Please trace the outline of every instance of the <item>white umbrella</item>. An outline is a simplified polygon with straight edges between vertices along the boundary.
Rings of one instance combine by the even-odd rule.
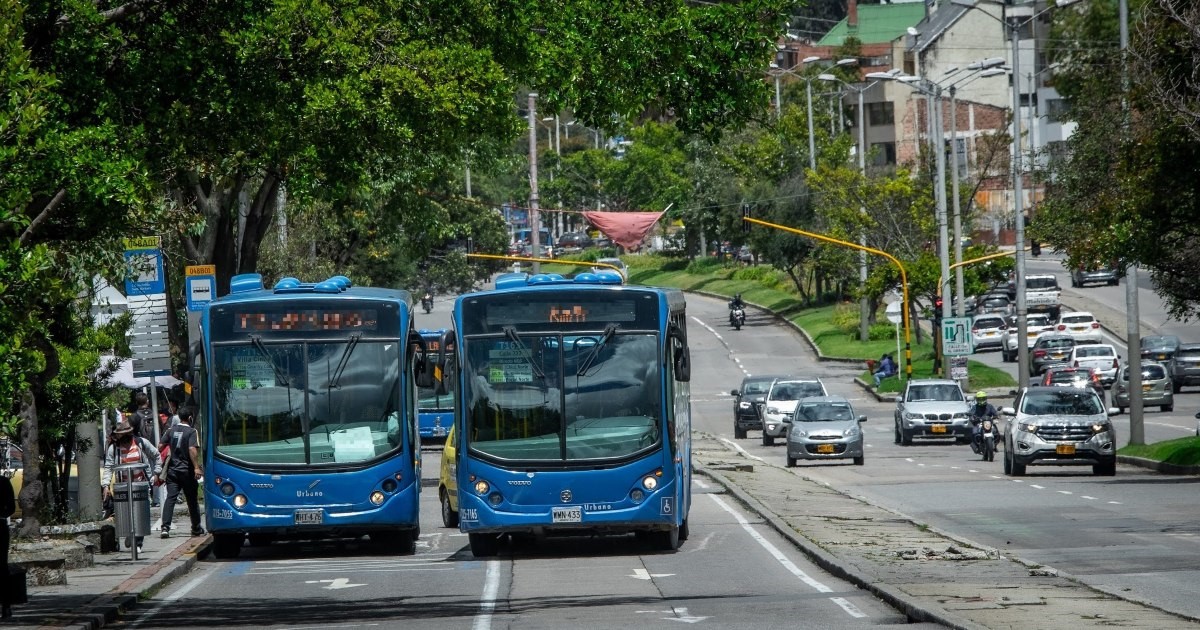
[[[149,385],[151,381],[150,377],[137,377],[133,374],[133,359],[125,359],[120,361],[117,367],[112,373],[107,381],[109,385],[125,387],[131,389],[139,389]],[[182,381],[170,375],[155,376],[155,383],[163,388],[170,389],[182,383]],[[101,356],[101,365],[106,365],[115,358],[111,356]]]

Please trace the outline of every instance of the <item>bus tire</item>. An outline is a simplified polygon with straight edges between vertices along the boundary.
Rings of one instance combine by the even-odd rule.
[[[212,548],[214,556],[219,559],[235,559],[239,555],[245,539],[245,535],[241,533],[234,534],[214,534],[213,546]]]
[[[250,546],[258,547],[263,546],[268,546],[274,541],[274,536],[270,534],[252,534],[254,533],[248,535],[249,542]]]
[[[688,522],[688,519],[685,518],[682,523],[679,530],[679,538],[681,542],[687,540],[690,534],[690,530]]]
[[[468,535],[471,549],[473,555],[478,558],[496,556],[499,550],[499,540],[497,534],[480,534],[472,533]]]
[[[458,512],[452,509],[448,497],[447,491],[443,487],[439,492],[439,497],[441,505],[441,515],[444,527],[453,528],[458,526],[459,522],[459,516]]]
[[[420,533],[416,530],[394,530],[386,532],[375,532],[370,534],[370,540],[392,554],[411,554],[415,553],[416,547],[416,541]]]
[[[679,549],[681,543],[680,530],[679,526],[671,526],[668,530],[662,531],[656,531],[652,533],[652,539],[654,547],[660,550],[673,552]]]

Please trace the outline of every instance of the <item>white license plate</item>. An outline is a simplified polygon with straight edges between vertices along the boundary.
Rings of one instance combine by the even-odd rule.
[[[570,506],[568,507],[558,507],[552,508],[552,523],[580,523],[582,519],[582,510],[581,506]]]
[[[323,510],[319,509],[301,509],[294,512],[294,525],[319,525],[323,524]]]

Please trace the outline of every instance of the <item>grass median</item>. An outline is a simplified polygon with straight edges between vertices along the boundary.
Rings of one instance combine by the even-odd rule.
[[[1192,436],[1143,445],[1128,445],[1118,450],[1118,454],[1126,456],[1135,457],[1182,466],[1200,466],[1200,436]]]

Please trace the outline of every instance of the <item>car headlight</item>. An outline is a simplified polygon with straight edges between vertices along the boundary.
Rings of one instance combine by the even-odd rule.
[[[767,409],[767,413],[774,415],[778,415],[781,413],[779,409],[774,407],[768,407]]]
[[[788,433],[789,439],[793,436],[800,437],[805,437],[808,435],[805,430],[793,427],[793,429]]]
[[[923,420],[924,418],[923,414],[910,412],[906,412],[903,417],[907,420]]]
[[[743,402],[739,402],[739,408],[742,409],[748,409],[752,407],[752,405],[750,402],[742,401]]]
[[[1092,424],[1092,429],[1094,433],[1101,433],[1109,431],[1111,428],[1111,423],[1107,422],[1098,422]]]
[[[1036,433],[1039,429],[1038,425],[1030,423],[1020,423],[1019,427],[1022,431],[1032,433]]]
[[[952,415],[952,419],[958,420],[961,419],[969,419],[969,414],[965,412],[959,412]]]
[[[852,426],[845,430],[843,435],[846,437],[853,437],[859,435],[861,432],[858,426]]]

